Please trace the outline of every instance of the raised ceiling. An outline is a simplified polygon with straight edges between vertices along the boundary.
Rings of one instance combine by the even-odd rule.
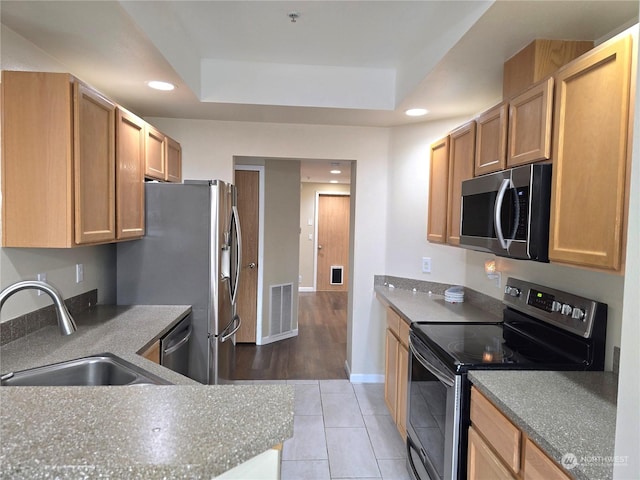
[[[501,99],[502,63],[536,37],[597,40],[638,17],[638,1],[212,1],[1,1],[1,23],[50,54],[77,76],[140,115],[200,119],[371,126],[393,126],[419,121],[473,115]],[[150,91],[144,82],[156,78],[174,82],[179,87],[171,93]],[[428,108],[429,116],[411,120],[402,113],[413,105]],[[300,14],[294,23],[288,15],[293,12]],[[2,68],[20,67],[3,61]]]

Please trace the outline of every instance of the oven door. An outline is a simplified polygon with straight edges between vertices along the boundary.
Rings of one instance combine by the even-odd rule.
[[[414,480],[457,479],[460,473],[459,465],[461,446],[461,412],[463,376],[454,374],[453,370],[437,358],[422,341],[411,335],[410,344],[410,374],[408,395],[409,399],[407,429],[407,443],[409,470]]]

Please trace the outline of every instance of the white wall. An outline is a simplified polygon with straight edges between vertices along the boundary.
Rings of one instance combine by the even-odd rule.
[[[84,247],[72,249],[32,249],[4,248],[0,249],[0,289],[17,281],[27,279],[35,279],[38,273],[47,273],[47,281],[56,287],[65,298],[98,288],[98,303],[115,303],[115,247],[110,245],[95,247]],[[2,51],[0,69],[12,70],[45,71],[63,72],[68,71],[62,64],[3,25],[0,27]],[[37,296],[35,292],[20,292],[7,301],[2,310],[1,322],[50,304],[51,301],[47,295]],[[84,282],[75,284],[75,263],[82,263],[84,267]]]
[[[378,375],[383,371],[384,359],[384,319],[372,288],[374,275],[385,274],[385,257],[387,196],[387,166],[390,130],[380,128],[274,124],[157,118],[146,119],[182,144],[183,153],[183,178],[190,179],[219,178],[230,181],[233,177],[233,157],[244,157],[355,160],[355,183],[354,254],[352,274],[352,307],[349,317],[347,362],[354,375]]]

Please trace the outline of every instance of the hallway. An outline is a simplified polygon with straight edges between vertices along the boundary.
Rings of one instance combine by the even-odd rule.
[[[305,380],[346,379],[345,365],[346,354],[347,314],[347,292],[300,292],[299,300],[298,336],[269,344],[258,346],[251,344],[236,344],[235,380]]]

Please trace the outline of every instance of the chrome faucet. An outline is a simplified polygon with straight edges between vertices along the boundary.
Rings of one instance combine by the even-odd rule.
[[[61,296],[55,288],[45,282],[39,281],[30,281],[28,280],[15,283],[7,287],[0,292],[0,312],[6,300],[16,292],[27,289],[35,289],[40,290],[49,295],[55,304],[59,327],[62,335],[69,335],[76,331],[77,327],[73,318],[69,312]]]

